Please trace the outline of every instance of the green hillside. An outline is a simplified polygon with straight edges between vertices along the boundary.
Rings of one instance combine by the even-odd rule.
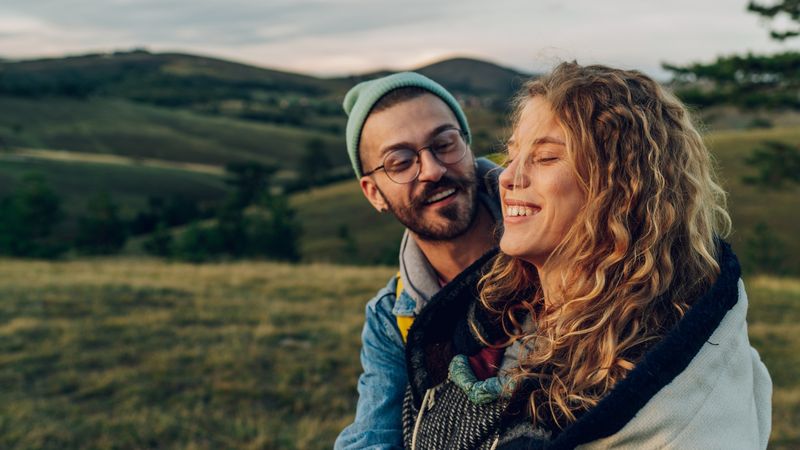
[[[0,198],[11,194],[26,173],[41,173],[61,198],[66,218],[59,231],[67,236],[84,210],[88,199],[101,192],[109,194],[127,220],[146,207],[150,197],[184,197],[201,206],[218,204],[229,192],[221,177],[228,163],[253,161],[278,167],[277,181],[290,184],[299,174],[302,158],[313,148],[327,156],[334,173],[350,170],[344,143],[345,117],[340,105],[344,92],[355,82],[355,78],[326,79],[256,67],[194,55],[132,51],[0,63]],[[504,105],[511,80],[520,74],[489,63],[461,58],[441,62],[418,69],[453,89],[460,97],[472,119],[475,151],[481,154],[497,150],[505,120],[482,97]],[[362,232],[357,225],[326,220],[305,221],[309,242],[303,245],[304,252],[327,260],[339,245],[348,256],[334,260],[360,262],[390,261],[399,228],[386,217],[373,230]],[[340,195],[326,197],[326,204],[339,204],[340,211],[355,209],[360,202],[340,202]],[[372,222],[370,213],[353,216]],[[299,203],[303,209],[319,207],[313,204]],[[194,170],[190,165],[202,165],[203,171]]]
[[[357,181],[353,178],[333,185],[294,195],[290,204],[297,210],[303,229],[303,236],[301,240],[301,251],[305,260],[312,261],[380,263],[396,266],[398,256],[397,251],[404,228],[388,213],[379,214],[364,198]]]
[[[756,223],[762,222],[768,225],[782,245],[781,250],[785,252],[787,267],[791,273],[800,273],[800,258],[794,256],[800,254],[800,240],[797,235],[797,224],[800,219],[800,186],[790,185],[783,190],[771,190],[742,183],[742,177],[755,174],[755,168],[749,166],[744,159],[754,150],[761,146],[763,141],[770,140],[784,142],[794,145],[800,144],[800,126],[786,128],[777,128],[761,130],[727,130],[710,133],[706,137],[707,144],[717,159],[723,186],[729,193],[729,210],[732,216],[734,231],[730,239],[740,256],[746,259],[746,241],[752,238]]]
[[[361,329],[365,302],[393,275],[395,269],[314,265],[288,265],[259,262],[195,265],[140,259],[100,259],[53,263],[0,260],[0,414],[0,448],[11,450],[134,449],[153,448],[188,449],[330,449],[337,433],[351,421],[355,411]],[[748,321],[751,341],[769,369],[774,384],[771,449],[797,449],[800,442],[800,350],[800,280],[760,277],[745,279],[750,305]]]
[[[99,97],[84,99],[57,97],[42,99],[19,97],[0,97],[0,149],[19,147],[68,150],[119,155],[142,158],[154,158],[173,161],[223,165],[232,161],[259,161],[293,169],[309,143],[316,139],[320,140],[336,164],[346,164],[346,154],[339,150],[345,144],[342,136],[290,126],[256,122],[202,114],[187,110],[153,106],[122,99]]]
[[[0,92],[37,97],[54,95],[81,97],[98,95],[136,99],[149,102],[173,105],[191,105],[198,102],[231,97],[239,97],[257,91],[303,93],[315,95],[329,93],[339,86],[336,82],[299,74],[251,66],[203,56],[174,53],[152,53],[142,50],[135,51],[80,55],[60,58],[48,58],[29,60],[0,62]]]

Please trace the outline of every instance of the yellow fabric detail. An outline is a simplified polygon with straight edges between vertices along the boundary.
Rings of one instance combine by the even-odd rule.
[[[407,339],[408,332],[414,321],[414,316],[396,316],[396,321],[404,344],[406,343]],[[396,290],[396,302],[400,296],[403,290],[402,279],[399,271],[397,275]]]

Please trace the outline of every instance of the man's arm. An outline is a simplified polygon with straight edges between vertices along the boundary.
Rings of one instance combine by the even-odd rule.
[[[365,322],[362,333],[362,347],[360,355],[363,371],[358,380],[358,390],[359,396],[355,420],[341,432],[334,445],[335,450],[356,449],[402,449],[402,401],[407,382],[404,346],[392,310],[395,299],[396,280],[392,279],[386,287],[380,291],[376,297],[367,304]]]

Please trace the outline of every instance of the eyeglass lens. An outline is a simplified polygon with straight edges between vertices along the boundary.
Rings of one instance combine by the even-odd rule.
[[[384,162],[384,168],[388,176],[394,181],[400,183],[412,182],[418,175],[420,170],[420,152],[425,149],[429,149],[439,162],[446,164],[453,164],[460,161],[466,153],[466,145],[458,129],[448,129],[439,134],[431,141],[430,145],[419,150],[415,150],[403,148],[395,150],[386,155]]]

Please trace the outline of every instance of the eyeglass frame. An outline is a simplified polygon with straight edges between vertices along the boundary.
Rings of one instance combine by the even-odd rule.
[[[377,167],[369,171],[363,173],[362,176],[368,176],[373,174],[382,169],[383,169],[390,181],[399,184],[408,184],[418,179],[421,172],[421,151],[428,150],[436,160],[440,164],[447,166],[460,163],[466,156],[468,152],[468,146],[467,141],[468,133],[462,129],[454,126],[441,129],[428,145],[416,149],[408,148],[401,148],[390,151],[383,157],[384,163]],[[417,171],[413,178],[406,182],[399,182],[394,180],[385,169],[385,160],[393,153],[400,150],[410,150],[416,153],[417,161]],[[464,146],[464,150],[462,156],[456,161],[450,163],[446,163],[442,161],[437,157],[435,152],[431,149],[434,139],[443,133],[451,130],[457,131]]]

